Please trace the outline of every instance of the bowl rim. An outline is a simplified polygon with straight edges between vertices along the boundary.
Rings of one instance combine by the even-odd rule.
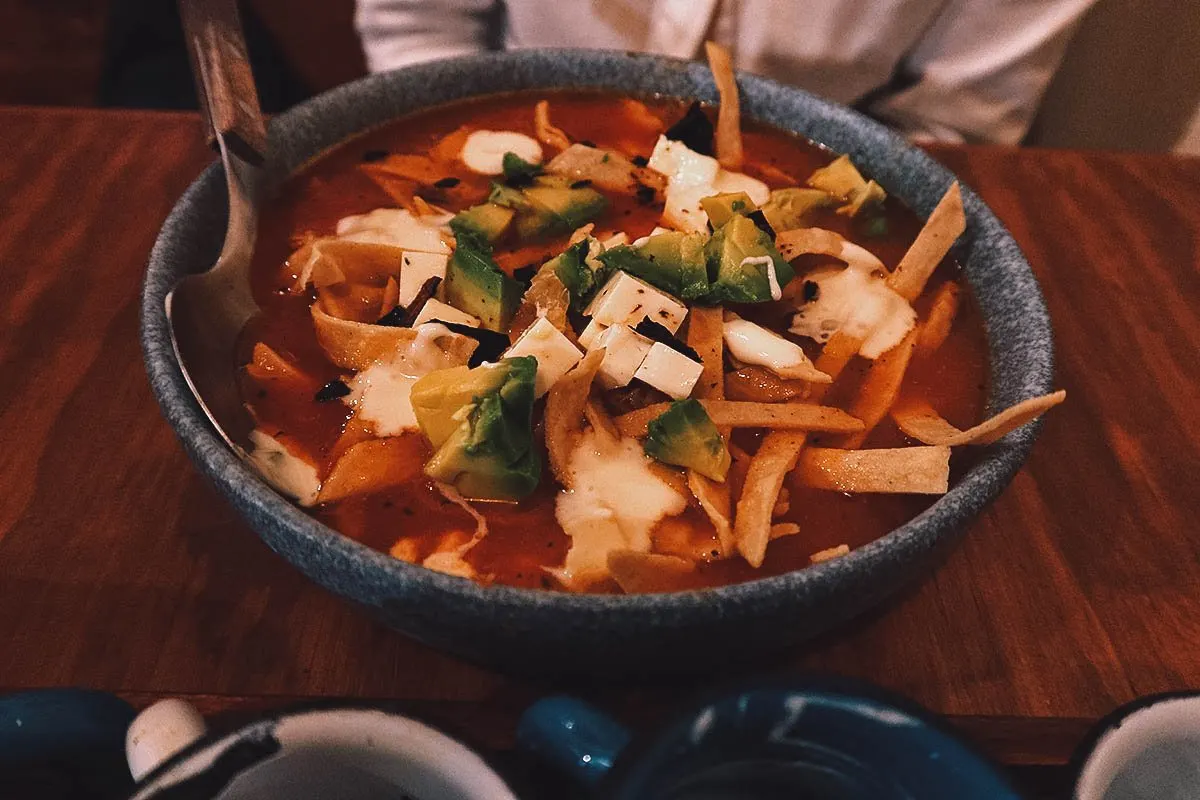
[[[776,575],[716,587],[652,594],[581,594],[548,589],[481,584],[405,562],[373,549],[325,525],[276,492],[234,454],[211,427],[190,393],[171,345],[164,299],[179,268],[171,263],[174,238],[187,231],[191,206],[215,191],[223,199],[223,175],[219,161],[206,168],[177,201],[155,241],[144,276],[140,304],[140,334],[147,374],[162,411],[196,465],[243,514],[273,519],[308,551],[319,551],[325,560],[321,573],[334,566],[358,573],[375,572],[404,591],[368,589],[381,598],[416,592],[482,604],[498,620],[509,610],[563,612],[614,619],[679,618],[696,614],[751,610],[808,594],[818,594],[857,574],[870,574],[894,561],[912,562],[965,532],[963,526],[1003,490],[1027,457],[1041,421],[1016,430],[989,448],[948,492],[906,523],[841,557]],[[475,54],[419,64],[368,76],[327,91],[271,119],[271,137],[284,136],[330,116],[339,103],[352,103],[400,82],[443,80],[446,70],[476,74],[521,66],[577,63],[590,70],[629,61],[685,72],[697,85],[696,98],[710,101],[716,95],[707,66],[663,56],[613,51],[544,48]],[[816,111],[820,121],[845,127],[850,140],[871,146],[871,152],[897,160],[897,168],[922,170],[939,187],[958,180],[950,171],[882,125],[850,109],[764,77],[738,72],[744,118],[760,117],[746,99],[783,93]],[[1027,330],[1046,345],[1025,355],[1025,374],[1012,382],[1048,392],[1053,368],[1053,347],[1050,324],[1041,290],[1024,255],[1003,225],[975,193],[960,180],[969,233],[955,246],[960,250],[985,237],[997,254],[1015,258],[1029,281],[1022,287]],[[555,73],[540,88],[622,90],[617,86],[577,79],[572,85]],[[992,408],[996,398],[996,347],[986,320],[990,377],[987,408]],[[286,551],[280,554],[319,583],[321,579]],[[252,519],[247,522],[272,549],[280,550]],[[468,90],[443,102],[495,93]],[[675,91],[662,91],[663,96],[682,96]],[[922,219],[929,213],[913,207]],[[329,148],[317,149],[308,161]]]

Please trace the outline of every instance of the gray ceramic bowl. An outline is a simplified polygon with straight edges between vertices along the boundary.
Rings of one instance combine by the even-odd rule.
[[[950,492],[910,522],[848,556],[785,575],[717,589],[645,596],[591,596],[484,586],[398,561],[369,549],[319,523],[273,491],[235,457],[211,429],[190,395],[170,343],[163,299],[178,276],[211,266],[222,242],[226,202],[220,165],[213,165],[185,192],[165,223],[149,260],[141,307],[142,341],[150,382],[166,416],[199,469],[210,478],[269,546],[317,583],[364,606],[389,625],[434,646],[501,669],[613,676],[710,666],[731,655],[747,657],[810,638],[878,604],[903,585],[931,569],[938,551],[959,537],[971,519],[1005,487],[1031,449],[1037,426],[1026,426],[990,448]],[[716,101],[709,69],[696,63],[614,52],[540,50],[478,55],[372,76],[322,95],[272,120],[268,173],[273,181],[355,133],[426,106],[476,95],[532,88],[597,88]],[[1051,328],[1038,285],[1013,239],[974,193],[963,190],[969,227],[957,253],[985,317],[990,357],[992,410],[1049,390],[1052,368]],[[954,176],[890,131],[847,109],[765,79],[742,74],[740,80],[743,114],[809,137],[845,154],[922,216],[928,215]]]

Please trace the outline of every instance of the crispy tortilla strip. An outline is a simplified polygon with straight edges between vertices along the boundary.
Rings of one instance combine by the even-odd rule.
[[[563,151],[571,145],[569,137],[560,129],[551,124],[549,112],[549,101],[541,100],[536,104],[534,112],[534,124],[536,138],[544,144]]]
[[[639,167],[621,153],[576,143],[568,147],[552,159],[546,166],[547,173],[563,175],[575,180],[589,180],[596,187],[629,194],[635,194],[641,186],[650,187],[660,196],[666,185],[666,177],[660,173],[647,167]]]
[[[829,376],[834,380],[839,376],[861,348],[862,340],[839,331],[832,336],[823,349],[815,364],[816,368]],[[819,401],[828,389],[829,384],[812,386],[810,400]]]
[[[425,449],[421,436],[410,434],[401,436],[361,441],[348,448],[335,463],[329,475],[323,482],[317,499],[319,503],[335,502],[351,496],[376,492],[402,484],[421,474]]]
[[[806,440],[807,433],[799,431],[774,431],[765,437],[750,464],[736,509],[734,531],[738,550],[750,565],[756,568],[762,565],[770,536],[773,511],[785,478],[794,467]]]
[[[713,525],[716,532],[722,558],[733,554],[736,546],[733,536],[732,523],[732,505],[730,485],[728,481],[719,483],[693,470],[687,470],[687,480],[689,489]]]
[[[312,394],[319,386],[317,380],[265,343],[260,341],[254,344],[250,363],[244,368],[247,375],[258,382],[277,382],[286,386],[288,390],[303,394]]]
[[[865,379],[859,388],[858,394],[848,409],[848,413],[862,421],[865,428],[858,432],[844,437],[839,445],[846,449],[860,449],[870,432],[885,418],[899,396],[904,377],[910,362],[918,332],[914,330],[903,339],[900,344],[883,354],[872,363]]]
[[[535,275],[510,323],[509,334],[510,341],[514,342],[541,317],[545,317],[555,328],[567,335],[570,340],[577,341],[574,332],[568,324],[568,311],[570,303],[569,291],[557,275],[552,261],[544,264]]]
[[[771,525],[770,534],[770,539],[772,540],[798,534],[801,529],[797,523],[791,522],[785,522],[781,523],[775,523]]]
[[[816,564],[849,554],[850,550],[849,545],[844,543],[833,547],[829,548],[813,553],[810,557],[811,563]]]
[[[458,161],[460,153],[470,133],[470,127],[464,125],[444,137],[430,149],[429,154],[432,159],[443,164],[451,164]]]
[[[744,159],[740,123],[740,99],[730,55],[725,48],[713,41],[705,41],[707,59],[719,94],[719,103],[718,119],[715,134],[715,148],[717,159],[723,168],[731,170],[740,170]]]
[[[703,368],[700,378],[693,391],[693,396],[699,399],[724,399],[725,389],[723,375],[723,309],[719,306],[713,307],[695,306],[690,311],[688,321],[687,343],[700,357]]]
[[[804,403],[777,404],[714,400],[701,400],[702,405],[717,428],[739,427],[766,428],[777,430],[811,430],[844,433],[861,431],[862,422],[838,408]],[[670,403],[656,403],[618,417],[614,422],[623,435],[638,438],[646,437],[648,423],[669,409]]]
[[[412,154],[391,154],[382,160],[360,164],[359,169],[374,180],[379,176],[386,178],[398,178],[425,184],[432,184],[445,176],[445,166],[438,164],[431,156]]]
[[[327,237],[312,240],[294,252],[288,259],[288,265],[298,275],[290,290],[293,294],[303,293],[311,282],[320,290],[345,282],[375,287],[385,287],[388,277],[398,277],[404,252],[399,248],[381,244],[349,241]]]
[[[913,398],[902,398],[891,411],[891,416],[903,433],[926,444],[951,446],[968,445],[985,445],[993,443],[1009,433],[1033,420],[1065,401],[1066,395],[1065,390],[1024,400],[964,432],[941,417],[926,401]]]
[[[960,235],[965,231],[966,223],[959,184],[954,182],[934,210],[911,246],[888,279],[888,286],[911,303],[920,295],[932,274]]]
[[[356,413],[347,420],[340,435],[333,445],[329,457],[329,462],[334,465],[352,447],[361,442],[376,438],[374,432],[372,424],[365,421]]]
[[[544,418],[545,426],[545,440],[548,458],[553,474],[562,486],[569,489],[574,484],[569,469],[571,455],[577,445],[583,429],[583,421],[592,383],[606,353],[605,348],[598,348],[588,354],[552,386],[547,396]]]
[[[950,448],[943,446],[916,446],[893,449],[849,450],[829,448],[809,448],[802,453],[797,467],[801,483],[807,487],[851,493],[879,493],[944,494],[948,489]]]
[[[675,555],[668,555],[627,550],[616,550],[609,553],[607,560],[608,570],[613,578],[625,593],[632,594],[670,591],[680,588],[684,584],[686,577],[695,572],[695,563]]]
[[[622,437],[612,417],[598,400],[590,397],[584,408],[584,415],[589,425],[596,431],[605,434],[612,442],[618,440]]]
[[[415,329],[371,324],[341,319],[331,316],[314,304],[311,309],[317,340],[327,357],[335,364],[344,368],[358,371],[366,368],[374,362],[392,357],[411,345],[418,335]],[[469,337],[447,332],[445,336],[438,338],[437,342],[442,349],[461,358],[461,363],[466,363],[478,344],[476,340]]]
[[[887,273],[885,266],[874,254],[833,231],[820,228],[799,228],[778,233],[776,240],[776,246],[785,259],[790,261],[802,255],[811,254],[826,255],[844,262],[849,266],[872,272]]]
[[[731,400],[765,403],[780,403],[796,399],[806,399],[810,392],[810,385],[808,381],[781,378],[766,368],[757,366],[747,366],[724,375],[725,395]]]
[[[958,310],[960,289],[956,281],[950,280],[942,284],[934,295],[927,318],[921,328],[916,344],[916,352],[922,355],[927,355],[937,351],[945,341],[949,334]]]
[[[631,98],[621,98],[622,111],[630,127],[639,128],[646,133],[655,135],[664,131],[666,127],[662,119],[642,102]]]

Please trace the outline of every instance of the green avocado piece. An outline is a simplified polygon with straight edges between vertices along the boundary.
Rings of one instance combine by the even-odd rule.
[[[549,262],[556,275],[568,290],[573,308],[578,311],[582,311],[598,289],[602,287],[612,270],[603,263],[588,259],[589,251],[589,239],[584,239],[572,246]]]
[[[487,201],[502,206],[519,211],[526,210],[531,206],[520,189],[510,187],[500,183],[493,182]]]
[[[512,152],[506,152],[502,158],[502,166],[503,174],[506,180],[519,180],[532,178],[542,172],[542,165],[528,162]]]
[[[651,236],[644,244],[637,246],[620,246],[609,249],[599,256],[600,261],[612,269],[625,271],[670,294],[688,300],[700,298],[710,290],[705,249],[707,238],[704,234],[672,231]]]
[[[772,300],[769,264],[752,262],[746,264],[747,259],[769,257],[774,270],[776,282],[781,290],[794,278],[794,271],[789,263],[780,255],[769,235],[760,229],[747,217],[735,215],[713,233],[706,248],[712,287],[702,300],[711,304],[730,303],[758,303]]]
[[[776,232],[782,232],[808,226],[808,216],[814,209],[832,206],[834,199],[830,194],[822,190],[792,187],[772,191],[767,202],[760,208],[767,221]]]
[[[691,469],[715,481],[725,481],[731,461],[731,456],[723,438],[699,401],[692,399],[674,401],[666,411],[648,423],[648,434],[643,446],[645,453],[662,462]]]
[[[459,367],[436,371],[421,378],[412,386],[411,399],[418,424],[436,450],[423,469],[429,478],[451,484],[467,498],[516,501],[526,497],[537,488],[541,474],[541,461],[533,442],[532,414],[535,397],[536,358],[528,356],[507,359],[473,368]]]
[[[524,241],[528,241],[568,234],[585,224],[598,218],[608,208],[608,199],[595,190],[585,186],[577,189],[540,183],[523,190],[523,195],[529,205],[528,209],[519,215],[517,221],[517,234]]]
[[[513,209],[492,202],[486,202],[459,212],[450,222],[450,228],[456,235],[465,230],[484,238],[490,243],[494,243],[502,237],[512,223],[515,213]]]
[[[745,192],[736,192],[734,193],[723,193],[701,199],[700,203],[714,229],[724,225],[730,217],[736,214],[747,215],[759,209]]]
[[[485,238],[473,232],[463,229],[456,232],[456,248],[447,266],[445,281],[442,286],[446,302],[480,319],[483,327],[491,331],[505,332],[519,304],[524,291],[521,284],[501,271],[491,257],[491,248]]]

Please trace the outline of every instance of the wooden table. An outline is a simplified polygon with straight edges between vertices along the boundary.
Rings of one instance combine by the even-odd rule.
[[[265,547],[191,467],[158,411],[143,374],[135,320],[141,271],[159,225],[182,190],[210,159],[191,115],[0,108],[0,612],[0,691],[71,684],[113,691],[138,704],[181,694],[224,719],[300,699],[348,697],[384,699],[441,724],[479,747],[509,748],[516,716],[528,702],[552,690],[579,692],[643,730],[703,688],[699,684],[615,687],[536,683],[507,677],[457,661],[391,632],[308,582]],[[988,751],[1040,787],[1067,780],[1061,769],[1088,723],[1139,694],[1200,687],[1200,206],[1200,162],[1171,157],[969,147],[936,149],[935,154],[982,194],[1014,233],[1042,282],[1058,339],[1058,383],[1069,391],[1068,404],[1050,415],[1032,459],[939,570],[885,609],[759,670],[770,675],[818,670],[868,678],[940,712]]]

